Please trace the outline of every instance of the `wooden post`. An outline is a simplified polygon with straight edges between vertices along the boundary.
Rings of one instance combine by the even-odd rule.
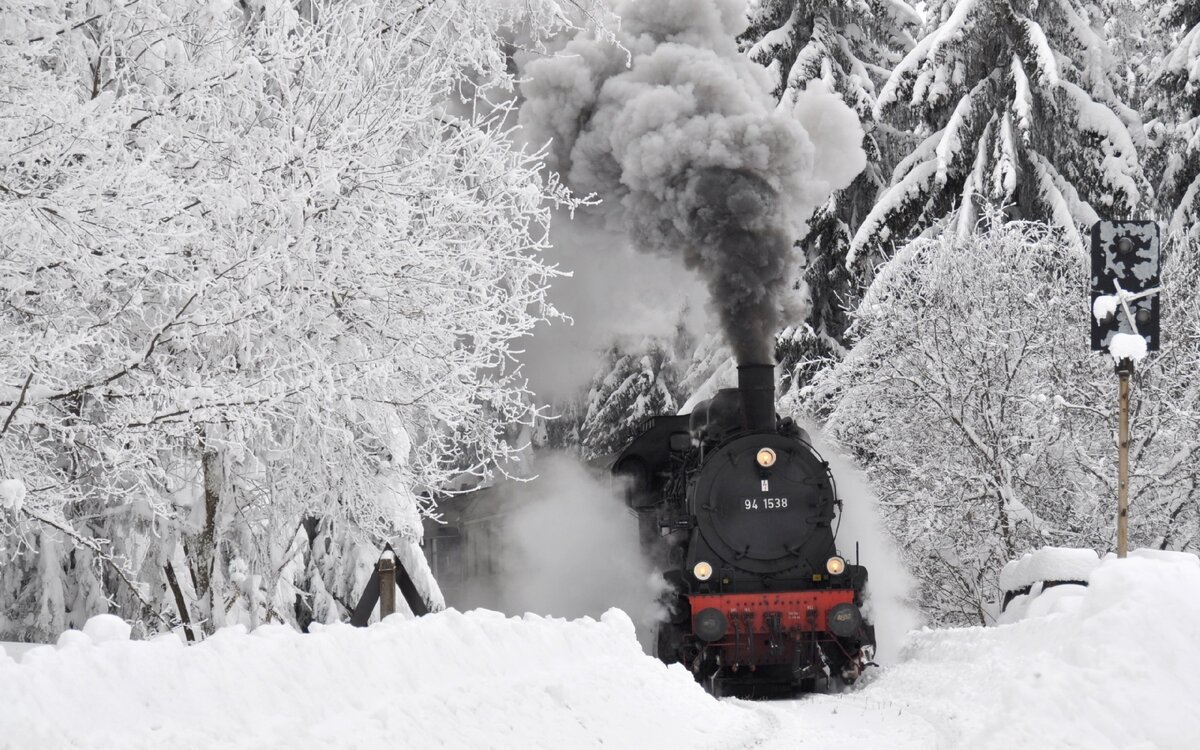
[[[396,560],[391,550],[387,550],[378,560],[380,616],[381,620],[396,612]]]
[[[403,563],[396,555],[391,546],[387,545],[368,581],[351,615],[350,622],[354,627],[366,627],[378,602],[381,619],[395,612],[395,590],[399,589],[412,613],[419,617],[430,613],[431,608],[421,595]]]
[[[1128,535],[1129,443],[1130,439],[1129,428],[1130,378],[1134,370],[1133,361],[1123,358],[1116,368],[1119,379],[1119,434],[1118,438],[1119,460],[1117,535],[1118,558],[1126,558],[1128,549]]]

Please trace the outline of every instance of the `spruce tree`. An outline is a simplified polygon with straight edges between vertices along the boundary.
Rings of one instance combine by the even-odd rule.
[[[930,9],[931,29],[893,72],[880,93],[875,115],[888,114],[896,124],[909,122],[924,140],[895,167],[889,186],[853,238],[851,260],[867,255],[886,257],[893,246],[949,217],[958,233],[974,232],[982,204],[1001,204],[1010,217],[1044,221],[1060,228],[1071,242],[1080,243],[1078,227],[1104,218],[1127,218],[1142,206],[1150,194],[1137,151],[1146,144],[1140,116],[1125,104],[1114,85],[1118,71],[1101,25],[1108,17],[1076,0],[1037,2],[1033,0],[948,0]]]
[[[863,148],[867,155],[867,167],[848,188],[835,192],[809,221],[809,234],[800,241],[807,262],[803,279],[810,305],[807,321],[780,332],[776,355],[784,365],[802,383],[816,364],[841,355],[848,315],[859,292],[855,272],[845,263],[854,231],[869,212],[877,194],[886,184],[886,168],[891,154],[903,145],[903,134],[899,143],[878,128],[874,113],[878,90],[890,69],[915,42],[908,32],[920,23],[920,17],[905,1],[856,3],[845,0],[765,0],[750,9],[750,25],[741,40],[751,58],[771,70],[777,80],[776,96],[789,108],[798,94],[813,84],[835,92],[857,112],[864,129]],[[785,389],[793,379],[784,377]]]
[[[673,354],[658,342],[650,341],[628,353],[615,346],[609,350],[588,394],[581,433],[583,454],[588,458],[619,451],[640,432],[645,420],[656,415],[676,413],[680,402]]]
[[[1174,42],[1156,77],[1155,95],[1149,106],[1158,116],[1154,131],[1160,136],[1162,173],[1159,189],[1160,204],[1170,221],[1172,230],[1194,234],[1200,207],[1200,144],[1196,141],[1200,128],[1200,3],[1193,0],[1172,0],[1164,5],[1158,17],[1159,25]]]

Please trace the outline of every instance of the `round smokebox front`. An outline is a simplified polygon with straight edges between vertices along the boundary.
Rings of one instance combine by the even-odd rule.
[[[752,434],[737,439],[717,450],[705,463],[696,490],[695,511],[703,537],[726,560],[741,568],[758,572],[771,572],[792,564],[804,545],[812,539],[814,529],[829,523],[833,516],[834,491],[828,470],[808,446],[774,434]]]

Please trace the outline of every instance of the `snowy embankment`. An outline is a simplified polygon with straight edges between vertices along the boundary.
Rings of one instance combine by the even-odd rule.
[[[604,743],[618,748],[726,745],[756,728],[764,719],[735,706],[715,704],[683,669],[669,669],[641,653],[630,619],[615,609],[600,620],[517,619],[490,612],[445,612],[412,621],[395,616],[364,630],[338,624],[304,636],[284,626],[264,626],[248,634],[239,628],[225,629],[197,646],[185,647],[173,636],[144,643],[113,639],[109,628],[98,628],[100,644],[79,631],[69,631],[57,646],[27,651],[19,665],[0,654],[0,748],[259,748],[324,746],[334,748],[579,748]],[[706,716],[702,727],[693,722],[697,713]]]
[[[1103,561],[1090,571],[1090,587],[1067,587],[1028,611],[1039,615],[1001,627],[914,632],[899,664],[878,672],[853,692],[775,703],[712,700],[678,666],[668,669],[639,651],[628,617],[612,611],[601,621],[506,618],[491,612],[446,612],[410,622],[396,618],[362,631],[340,625],[302,636],[281,627],[225,631],[197,646],[186,648],[173,639],[131,643],[98,622],[93,635],[67,633],[58,646],[29,650],[19,664],[0,655],[0,748],[110,747],[148,748],[328,746],[332,747],[619,748],[971,748],[1128,748],[1194,750],[1200,743],[1193,707],[1200,692],[1200,560],[1182,556]]]
[[[804,714],[814,720],[824,712],[873,714],[886,720],[886,731],[906,740],[867,746],[886,747],[990,749],[1041,748],[1192,750],[1200,747],[1200,726],[1194,716],[1200,689],[1200,561],[1193,555],[1167,555],[1160,558],[1107,559],[1091,570],[1089,587],[1067,586],[1048,590],[1045,599],[1029,606],[1027,619],[1000,627],[921,631],[911,635],[900,664],[883,671],[852,695],[818,697],[804,703]]]

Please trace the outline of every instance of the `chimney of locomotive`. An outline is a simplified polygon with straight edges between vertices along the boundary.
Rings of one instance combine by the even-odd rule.
[[[752,431],[776,431],[775,397],[774,390],[774,366],[769,364],[738,365],[738,387],[741,394],[742,407],[746,428]]]

